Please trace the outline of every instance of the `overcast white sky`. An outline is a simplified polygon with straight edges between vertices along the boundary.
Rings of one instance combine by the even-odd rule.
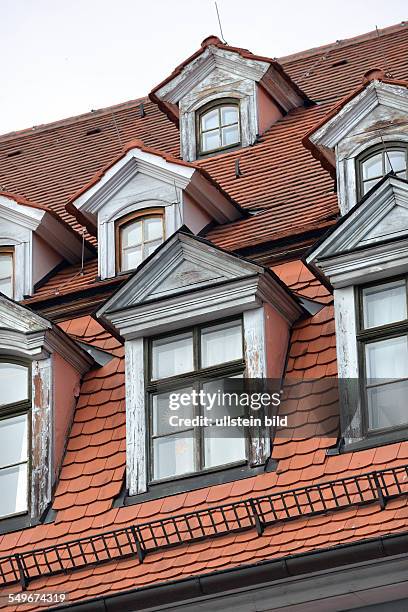
[[[85,112],[145,95],[179,63],[198,48],[202,39],[212,33],[220,34],[213,0],[0,0],[1,35],[0,40],[0,134]],[[225,40],[230,44],[245,47],[257,53],[275,57],[345,38],[406,20],[407,0],[218,0]]]

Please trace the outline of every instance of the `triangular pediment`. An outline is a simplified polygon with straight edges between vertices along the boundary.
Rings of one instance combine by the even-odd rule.
[[[186,62],[180,70],[178,74],[154,90],[157,96],[173,104],[177,104],[183,97],[190,93],[192,89],[202,83],[207,79],[215,74],[222,78],[230,77],[239,78],[248,78],[256,82],[262,78],[269,66],[269,62],[246,58],[235,51],[227,48],[221,48],[217,45],[209,45],[202,49],[200,53],[195,57]]]
[[[161,184],[167,184],[171,186],[174,195],[176,187],[185,188],[188,184],[195,171],[194,167],[148,148],[138,141],[132,141],[125,148],[121,154],[100,172],[79,192],[72,197],[66,209],[75,209],[90,215],[95,215],[105,204],[122,190],[135,181],[145,183],[144,190],[151,190]]]
[[[51,328],[52,324],[47,320],[25,307],[0,294],[0,329],[18,332],[26,334],[44,331]]]
[[[401,120],[405,120],[408,109],[408,88],[402,83],[390,81],[373,80],[353,93],[342,101],[313,129],[307,134],[305,141],[309,140],[313,145],[324,148],[332,149],[346,138],[362,131],[366,131],[375,126],[393,122],[397,123]]]
[[[222,283],[258,274],[263,272],[263,268],[229,253],[224,252],[213,245],[193,235],[179,231],[156,251],[114,295],[98,312],[98,316],[106,312],[121,310],[155,300],[167,299],[180,293],[194,291]]]
[[[395,176],[389,175],[380,181],[378,185],[356,206],[344,217],[340,220],[338,224],[321,243],[316,246],[308,258],[308,262],[314,262],[327,258],[355,251],[399,238],[408,237],[408,182]]]

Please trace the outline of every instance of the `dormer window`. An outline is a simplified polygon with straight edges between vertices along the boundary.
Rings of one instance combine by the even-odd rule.
[[[163,242],[164,232],[164,222],[162,210],[133,213],[121,219],[117,224],[117,245],[118,263],[117,267],[118,271],[123,272],[135,269]]]
[[[0,518],[26,512],[28,508],[28,416],[31,406],[29,388],[29,368],[21,363],[0,361],[0,489],[2,493],[0,497]]]
[[[238,101],[231,99],[224,99],[220,102],[214,103],[205,106],[198,114],[199,146],[199,155],[204,155],[239,145],[241,141],[240,116]]]
[[[385,147],[383,144],[371,148],[363,153],[357,160],[359,176],[359,196],[361,197],[367,193],[385,175],[392,171],[398,176],[405,179],[407,178],[408,157],[408,146],[400,143],[386,143]]]
[[[13,280],[14,272],[13,270],[14,266],[14,251],[12,247],[0,247],[0,293],[2,293],[8,297],[13,298],[14,292],[14,284]]]

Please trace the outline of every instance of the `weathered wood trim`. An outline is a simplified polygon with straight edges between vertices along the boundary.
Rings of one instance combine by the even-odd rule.
[[[362,407],[358,382],[360,373],[357,340],[357,319],[355,289],[352,285],[334,291],[337,362],[339,383],[339,397],[340,401],[342,434],[347,445],[362,438],[363,432],[363,422]]]
[[[246,365],[245,377],[251,379],[265,379],[267,375],[266,350],[265,314],[263,306],[256,309],[244,312],[243,317],[244,345],[244,354]],[[251,429],[249,447],[249,460],[251,465],[259,465],[265,462],[271,454],[271,433],[269,428],[261,428],[255,427]]]
[[[356,338],[357,334],[354,290],[354,286],[350,286],[334,290],[336,338],[338,373],[339,378],[358,378],[359,373],[357,351],[357,342]]]
[[[144,366],[144,342],[142,337],[125,342],[125,363],[126,413],[126,449],[127,471],[127,488],[130,495],[136,495],[147,491],[146,431],[147,431],[145,399]]]
[[[32,361],[32,399],[31,426],[32,436],[31,459],[31,496],[30,512],[32,520],[38,519],[45,510],[51,500],[52,472],[53,417],[52,403],[53,399],[52,376],[52,357],[44,359]]]

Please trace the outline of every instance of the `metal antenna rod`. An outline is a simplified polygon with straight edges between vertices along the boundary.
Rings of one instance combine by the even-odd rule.
[[[216,10],[218,21],[221,37],[222,40],[224,44],[227,44],[225,39],[223,33],[220,16],[217,3],[216,0],[214,2]]]
[[[383,57],[384,67],[384,71],[385,75],[389,77],[392,76],[391,72],[389,69],[387,59],[385,52],[384,47],[379,44],[381,52]],[[377,35],[378,40],[380,43],[380,33],[378,28],[377,25],[375,27]]]
[[[393,168],[389,154],[384,141],[383,136],[381,131],[379,131],[380,138],[383,146],[384,152],[386,156],[390,167],[392,172],[395,174],[394,168]]]
[[[84,272],[84,259],[85,241],[85,227],[83,227],[82,232],[82,241],[81,260],[81,266],[80,275],[83,276]]]

